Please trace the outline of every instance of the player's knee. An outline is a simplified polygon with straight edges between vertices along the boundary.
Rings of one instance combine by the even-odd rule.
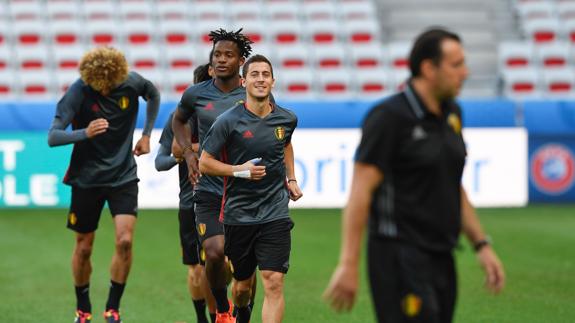
[[[223,248],[219,248],[218,246],[214,245],[209,245],[205,247],[206,262],[216,263],[225,261],[224,260],[224,252]]]
[[[233,287],[234,291],[234,297],[236,305],[241,306],[239,307],[247,306],[249,302],[251,295],[251,281],[249,280],[247,281],[235,282]]]
[[[280,295],[283,291],[283,274],[278,272],[273,272],[267,271],[262,273],[262,277],[264,282],[264,286],[266,294],[275,295]]]
[[[116,240],[116,247],[117,251],[121,254],[126,255],[130,253],[132,249],[132,240],[130,237],[126,236],[122,236]]]
[[[87,235],[78,235],[76,239],[76,253],[81,259],[85,260],[89,259],[92,253],[93,247],[93,235],[89,234]]]
[[[191,282],[194,287],[198,287],[201,285],[201,281],[203,274],[203,267],[200,265],[191,265],[193,266],[189,266],[188,274]]]

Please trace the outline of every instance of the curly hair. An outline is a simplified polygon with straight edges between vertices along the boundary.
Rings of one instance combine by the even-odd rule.
[[[240,57],[247,58],[250,54],[252,50],[251,46],[254,42],[245,35],[241,33],[243,29],[241,27],[237,32],[229,31],[221,28],[218,30],[212,31],[209,33],[210,41],[212,41],[214,47],[218,41],[231,41],[235,43],[238,47],[240,52]]]
[[[128,64],[123,53],[114,48],[108,47],[98,47],[87,52],[82,58],[79,65],[79,69],[81,78],[84,82],[95,90],[106,96],[117,86],[128,78]]]

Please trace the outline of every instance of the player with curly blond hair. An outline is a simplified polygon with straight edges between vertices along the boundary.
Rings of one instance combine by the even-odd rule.
[[[76,232],[76,241],[72,259],[72,267],[77,303],[75,323],[87,323],[92,321],[89,284],[92,267],[90,259],[96,231],[103,206],[107,201],[115,226],[115,249],[110,270],[111,284],[104,314],[107,323],[121,323],[119,307],[132,262],[132,242],[137,213],[138,180],[134,155],[139,156],[150,152],[150,135],[159,109],[160,95],[153,83],[136,73],[128,71],[128,65],[123,54],[114,48],[103,47],[91,50],[84,55],[80,63],[80,79],[73,83],[58,103],[48,138],[48,145],[53,146],[74,144],[69,167],[64,178],[64,183],[72,187],[71,203],[67,224],[68,228]],[[139,96],[147,101],[147,114],[142,136],[132,150],[133,137],[139,106]],[[71,123],[73,131],[65,131]]]

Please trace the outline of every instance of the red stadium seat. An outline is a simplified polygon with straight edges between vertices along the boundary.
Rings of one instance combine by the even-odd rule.
[[[525,68],[533,65],[535,62],[534,48],[531,42],[515,42],[504,42],[499,45],[498,53],[499,69],[516,68]]]
[[[539,78],[537,70],[532,68],[526,68],[519,70],[503,70],[503,79],[504,93],[507,97],[516,98],[523,98],[538,97],[540,96],[539,83]]]
[[[379,69],[375,68],[377,69],[361,70],[354,71],[354,75],[356,79],[356,83],[355,90],[359,98],[373,99],[375,97],[381,97],[390,93],[393,91],[391,83],[387,74],[387,71],[383,69]]]
[[[350,57],[351,65],[356,68],[361,69],[367,69],[380,68],[384,67],[385,54],[383,49],[383,45],[376,43],[372,43],[374,44],[364,45],[350,46]]]
[[[549,97],[561,97],[565,98],[570,97],[574,97],[575,93],[575,75],[573,71],[569,69],[559,69],[557,70],[546,70],[542,72],[542,86],[545,92],[545,95]]]
[[[311,66],[309,61],[310,53],[310,49],[305,45],[298,44],[292,46],[279,49],[276,53],[277,66],[278,64],[283,69],[305,69]]]
[[[563,68],[567,67],[569,59],[569,43],[557,42],[550,44],[544,44],[537,47],[536,50],[537,56],[540,66],[547,69],[550,68]]]
[[[350,78],[350,72],[346,69],[335,69],[333,70],[325,70],[318,74],[318,81],[319,93],[323,99],[340,99],[343,97],[349,97],[351,93]]]
[[[301,70],[289,70],[281,69],[276,72],[276,85],[289,99],[309,98],[314,96],[313,80],[313,76],[311,71],[307,69]]]
[[[389,44],[389,49],[388,53],[389,53],[388,57],[390,61],[389,66],[394,69],[408,69],[408,60],[409,52],[411,48],[411,43],[407,42],[394,42]]]
[[[323,46],[319,46],[313,47],[311,52],[312,56],[312,60],[315,67],[319,69],[332,69],[343,68],[346,63],[346,55],[343,45],[335,45]]]
[[[323,21],[308,21],[304,27],[304,32],[307,33],[307,37],[309,41],[318,45],[323,45],[335,43],[339,41],[338,37],[341,33],[340,25],[336,21],[330,20]]]
[[[128,49],[126,57],[130,66],[134,69],[140,71],[156,70],[161,67],[160,56],[161,58],[160,49],[156,46],[151,45],[149,46],[139,46],[131,47]]]
[[[182,46],[190,44],[192,40],[190,34],[191,25],[188,21],[184,20],[172,20],[170,21],[161,21],[159,28],[159,35],[162,42],[170,46]]]
[[[276,23],[280,22],[289,21],[295,24],[299,24],[298,20],[301,12],[300,6],[299,2],[285,1],[280,1],[276,2],[267,2],[265,8],[268,21],[274,21],[274,24],[270,24],[270,28]]]
[[[53,46],[51,51],[53,57],[56,70],[60,73],[60,71],[73,71],[77,72],[78,66],[81,59],[85,52],[85,49],[81,46],[67,46],[65,47]]]
[[[556,41],[558,38],[558,34],[560,29],[560,25],[558,20],[554,18],[549,19],[540,19],[528,21],[525,21],[524,26],[525,32],[528,38],[532,40],[537,43],[543,43]]]
[[[90,46],[116,46],[119,42],[119,38],[117,33],[120,29],[119,25],[111,21],[102,21],[97,20],[93,21],[87,21],[87,29],[86,33]]]

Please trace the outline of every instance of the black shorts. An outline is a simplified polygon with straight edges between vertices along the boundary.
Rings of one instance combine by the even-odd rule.
[[[194,195],[194,209],[196,216],[196,223],[199,240],[201,244],[207,239],[213,236],[224,234],[223,224],[220,220],[220,214],[222,206],[222,196],[213,193],[201,191],[196,191]]]
[[[182,251],[182,264],[189,265],[205,264],[205,255],[199,243],[198,237],[196,229],[195,214],[192,207],[191,209],[179,209],[178,213],[179,223],[179,232]]]
[[[71,204],[67,222],[68,228],[79,233],[88,233],[96,231],[101,213],[106,201],[113,217],[119,214],[124,214],[137,216],[138,206],[138,185],[136,180],[117,187],[105,187],[83,188],[72,186]]]
[[[290,218],[285,218],[261,224],[247,225],[225,225],[225,243],[224,250],[225,254],[231,262],[233,275],[236,280],[240,281],[248,279],[254,272],[257,266],[261,270],[266,270],[284,273],[287,273],[289,266],[289,260],[291,248],[291,230],[294,224]]]
[[[456,297],[456,275],[453,257],[451,253],[432,253],[404,243],[370,237],[368,244],[368,265],[370,284],[372,297],[378,322],[410,322],[444,323],[452,321]]]

